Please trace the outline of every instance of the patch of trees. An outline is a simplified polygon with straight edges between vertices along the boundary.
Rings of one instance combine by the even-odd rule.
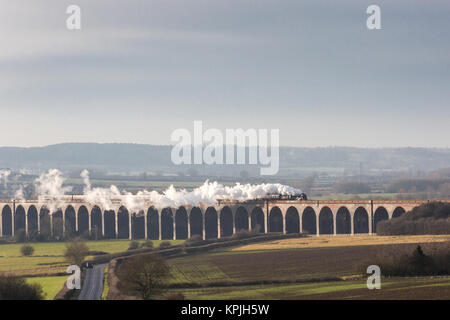
[[[414,208],[397,218],[382,221],[377,224],[377,235],[407,235],[430,234],[450,234],[450,204],[436,201],[426,203]]]
[[[392,193],[413,192],[435,192],[444,191],[444,193],[446,189],[446,185],[450,184],[450,178],[446,178],[442,179],[439,178],[435,179],[396,179],[389,183],[386,187],[386,192]]]
[[[431,244],[424,246],[425,252],[419,244],[413,251],[408,245],[408,251],[404,248],[397,247],[391,250],[393,252],[385,252],[377,257],[376,261],[370,261],[370,264],[374,264],[380,266],[382,276],[419,276],[442,275],[446,275],[450,274],[450,242],[443,242],[445,243]]]
[[[334,188],[337,193],[352,194],[364,193],[368,193],[370,192],[370,188],[368,184],[363,182],[351,181],[343,181],[336,183],[334,186]]]
[[[45,295],[42,288],[39,284],[28,284],[24,278],[13,277],[9,276],[0,276],[0,300],[43,300]]]

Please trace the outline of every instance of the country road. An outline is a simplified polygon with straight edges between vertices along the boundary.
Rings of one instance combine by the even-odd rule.
[[[106,264],[93,265],[95,266],[92,268],[86,269],[86,272],[83,284],[82,285],[81,291],[78,297],[78,300],[101,300],[103,290],[104,268],[108,265]]]

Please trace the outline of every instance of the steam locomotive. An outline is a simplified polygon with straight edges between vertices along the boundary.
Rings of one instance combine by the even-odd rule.
[[[298,194],[291,195],[275,194],[269,194],[265,197],[268,199],[275,200],[307,200],[307,196],[305,193],[302,193]]]

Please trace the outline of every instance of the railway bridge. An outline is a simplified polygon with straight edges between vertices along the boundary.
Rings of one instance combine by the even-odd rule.
[[[312,235],[361,234],[375,234],[377,225],[382,220],[395,218],[428,200],[369,200],[347,201],[325,200],[252,200],[243,202],[224,200],[219,200],[215,205],[182,206],[174,208],[155,208],[152,203],[147,203],[144,210],[137,212],[131,212],[119,201],[112,201],[113,205],[106,208],[101,204],[87,203],[82,197],[70,196],[60,202],[57,210],[50,213],[48,203],[36,200],[19,201],[15,200],[0,200],[0,236],[13,236],[22,229],[27,235],[45,233],[54,237],[62,237],[68,234],[88,234],[92,237],[99,238],[144,239],[187,239],[194,235],[198,235],[205,239],[229,236],[241,230],[246,230],[264,233],[275,232],[290,233],[307,232]]]

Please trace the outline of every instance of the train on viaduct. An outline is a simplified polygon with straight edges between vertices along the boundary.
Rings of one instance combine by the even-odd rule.
[[[2,237],[13,236],[21,229],[27,234],[48,232],[52,237],[70,234],[88,234],[94,238],[145,239],[163,240],[168,239],[187,239],[197,234],[204,239],[218,238],[230,236],[241,230],[246,230],[263,233],[277,232],[282,233],[293,233],[306,232],[312,235],[361,234],[375,234],[378,223],[383,220],[396,218],[428,200],[371,200],[349,201],[323,200],[294,200],[260,199],[241,202],[228,200],[219,200],[214,205],[182,206],[175,208],[156,208],[150,203],[146,204],[146,209],[139,212],[131,212],[118,201],[112,201],[113,207],[105,208],[100,204],[86,203],[82,197],[71,197],[65,199],[59,209],[50,214],[46,203],[35,200],[20,201],[14,200],[0,201],[0,233]]]

